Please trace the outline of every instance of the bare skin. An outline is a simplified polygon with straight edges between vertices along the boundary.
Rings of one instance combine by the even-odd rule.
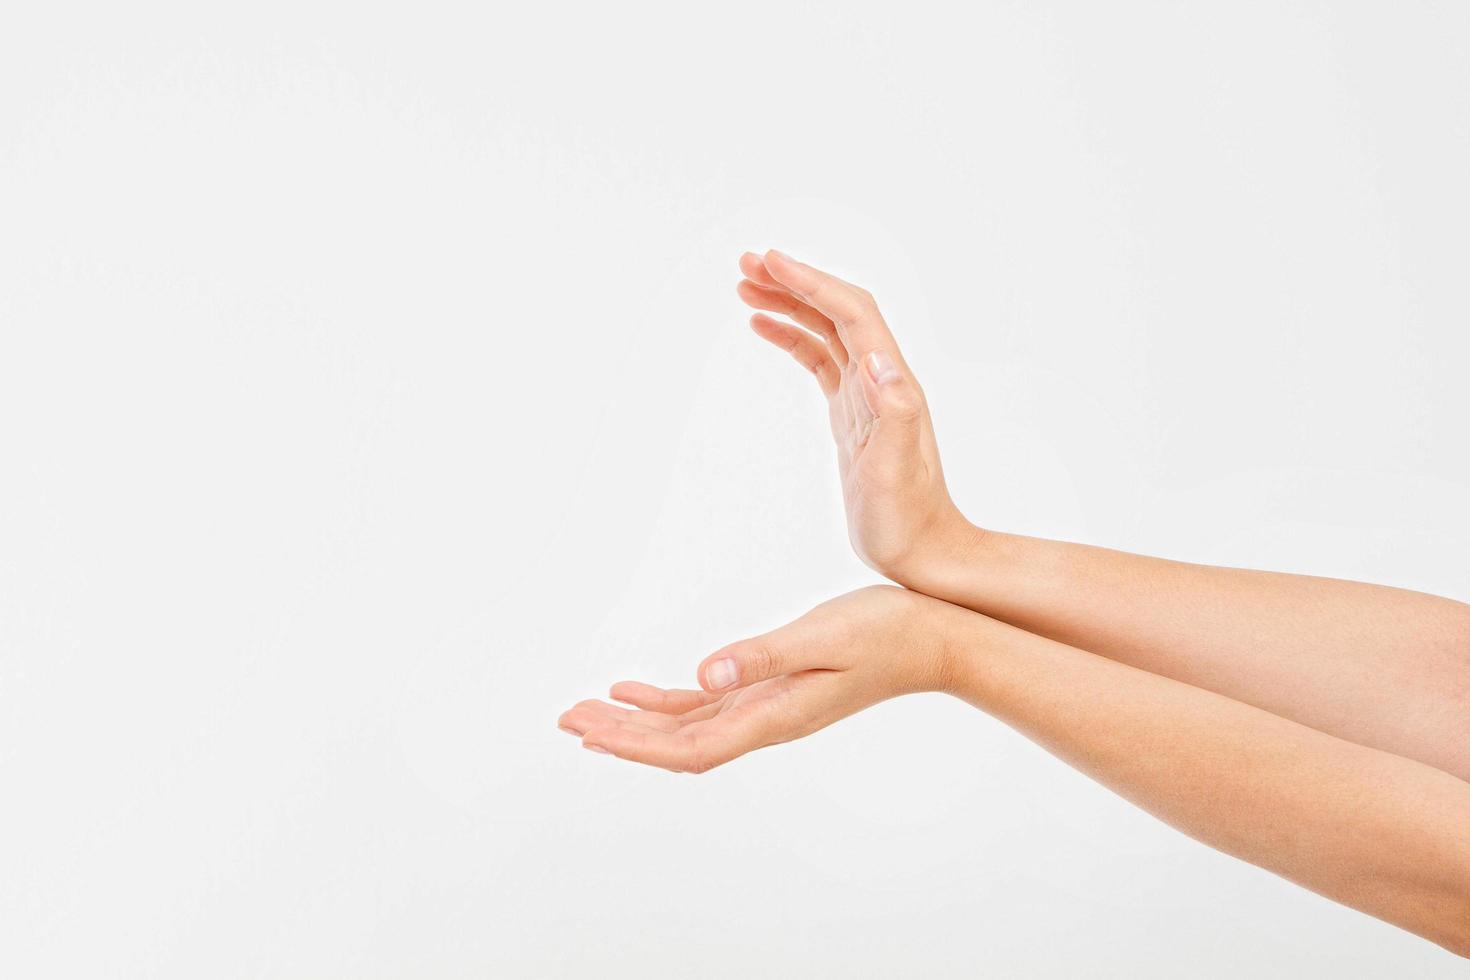
[[[1426,764],[1344,740],[1205,690],[1120,664],[911,591],[881,585],[830,600],[784,628],[717,650],[698,667],[702,690],[667,690],[632,682],[619,683],[610,693],[633,708],[591,700],[562,714],[559,724],[593,750],[679,772],[702,773],[757,748],[801,738],[881,700],[920,690],[944,690],[995,716],[1086,774],[1198,840],[1281,875],[1330,898],[1387,920],[1465,956],[1470,949],[1470,785]],[[715,691],[712,676],[728,682]]]
[[[920,690],[945,690],[992,714],[1099,781],[1197,839],[1470,956],[1470,661],[1470,606],[1443,598],[1361,583],[1181,563],[982,529],[961,516],[947,491],[924,395],[868,292],[776,252],[742,255],[739,294],[751,306],[791,318],[789,323],[757,312],[751,327],[811,371],[827,399],[853,548],[867,564],[907,589],[871,588],[828,602],[787,627],[714,653],[699,667],[700,691],[670,691],[625,681],[610,692],[633,709],[588,700],[563,715],[560,724],[590,749],[677,771],[702,772],[756,748],[801,737],[885,698]]]
[[[1219,693],[1347,739],[1428,763],[1470,779],[1470,606],[1449,599],[1383,586],[1313,577],[1189,564],[1082,545],[1012,535],[971,524],[955,507],[946,488],[924,394],[869,293],[776,252],[742,255],[739,294],[751,307],[785,314],[814,334],[757,313],[750,321],[757,334],[784,348],[816,375],[829,402],[853,548],[868,565],[899,584],[1103,656]],[[884,385],[856,367],[877,354],[893,364]]]

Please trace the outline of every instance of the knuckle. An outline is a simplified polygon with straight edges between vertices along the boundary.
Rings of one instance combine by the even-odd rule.
[[[843,319],[843,326],[850,326],[868,323],[877,320],[881,320],[881,314],[873,298],[869,295],[860,293],[849,302],[847,312]]]
[[[757,642],[751,644],[744,659],[754,676],[764,678],[774,676],[777,671],[779,656],[767,642]]]

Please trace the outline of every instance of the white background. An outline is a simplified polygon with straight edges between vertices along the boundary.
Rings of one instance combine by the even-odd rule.
[[[957,17],[916,4],[642,6],[202,6],[18,4],[0,30],[0,975],[19,977],[1454,976],[1464,964],[1433,946],[1186,840],[970,708],[936,696],[888,703],[816,736],[693,780],[587,753],[554,726],[559,711],[625,677],[686,686],[704,654],[874,579],[848,551],[825,416],[812,380],[749,333],[733,288],[739,251],[776,246],[872,288],[928,390],[954,495],[979,524],[1190,559],[1366,578],[1470,599],[1466,366],[1470,348],[1470,10],[1460,4],[984,4]]]

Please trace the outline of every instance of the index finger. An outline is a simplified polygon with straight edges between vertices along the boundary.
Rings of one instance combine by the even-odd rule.
[[[665,689],[635,681],[622,681],[613,685],[609,693],[612,698],[645,710],[676,714],[682,714],[719,700],[724,694],[699,690]]]

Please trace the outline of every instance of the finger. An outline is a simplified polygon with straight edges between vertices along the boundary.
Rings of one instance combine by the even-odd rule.
[[[611,754],[620,758],[679,772],[688,771],[698,763],[692,740],[684,734],[660,732],[624,723],[609,723],[588,731],[583,738],[583,746],[592,751]]]
[[[583,747],[595,752],[618,755],[622,757],[680,771],[677,750],[687,740],[678,733],[663,731],[628,721],[609,721],[605,720],[587,731],[582,738]]]
[[[598,720],[593,711],[587,707],[590,702],[580,702],[560,715],[557,724],[560,730],[581,737]]]
[[[744,277],[758,287],[790,297],[792,301],[810,310],[812,316],[821,318],[830,327],[832,320],[800,300],[789,288],[774,277],[766,267],[762,257],[750,252],[745,252],[740,259],[740,267]],[[812,327],[820,333],[825,333],[824,330]],[[835,326],[831,327],[835,333]]]
[[[760,337],[785,350],[816,377],[823,393],[829,397],[837,391],[840,383],[840,372],[833,360],[826,345],[806,331],[758,312],[751,317],[751,327]]]
[[[839,369],[847,364],[847,355],[833,323],[827,318],[783,289],[765,287],[747,279],[740,282],[737,287],[737,292],[746,304],[756,309],[785,315],[820,336],[826,343]]]
[[[747,686],[771,678],[806,670],[844,669],[850,664],[840,645],[833,644],[834,634],[808,615],[766,635],[733,643],[706,658],[696,671],[701,685],[707,691],[727,691]]]
[[[800,299],[832,320],[849,356],[862,359],[874,350],[885,349],[896,362],[902,362],[896,343],[870,295],[865,291],[836,277],[799,262],[774,249],[764,255],[764,265],[772,276]]]
[[[662,732],[623,722],[609,724],[590,731],[583,738],[583,747],[612,754],[620,758],[679,772],[702,773],[766,744],[761,737],[759,724],[750,723],[743,725],[708,722],[672,733]]]
[[[724,694],[716,695],[717,699],[708,704],[677,716],[683,726],[712,719],[718,716],[725,710]]]
[[[601,716],[597,706],[602,703],[594,700],[583,700],[561,714],[558,719],[558,727],[573,734],[583,735]]]
[[[719,700],[721,695],[701,690],[665,689],[635,681],[625,681],[614,684],[609,693],[613,699],[647,710],[679,715]]]
[[[786,287],[773,277],[767,269],[761,256],[751,252],[744,252],[739,261],[739,265],[742,272],[746,277],[760,285],[786,291]]]
[[[562,713],[558,718],[557,727],[562,731],[579,737],[584,735],[589,726],[587,718],[579,713],[575,707]]]
[[[766,267],[762,258],[754,253],[746,252],[741,256],[740,267],[747,280],[757,287],[788,298],[789,302],[802,311],[799,315],[795,313],[788,313],[791,317],[824,337],[834,349],[840,349],[840,356],[833,354],[840,366],[846,366],[847,354],[835,326],[829,318],[795,296],[790,289],[775,278]],[[774,309],[770,312],[786,312]],[[757,308],[769,309],[759,305]]]
[[[628,721],[659,730],[675,731],[684,724],[677,716],[660,712],[636,711],[609,704],[598,700],[586,700],[577,704],[562,715],[558,722],[559,728],[580,735],[601,724]]]

